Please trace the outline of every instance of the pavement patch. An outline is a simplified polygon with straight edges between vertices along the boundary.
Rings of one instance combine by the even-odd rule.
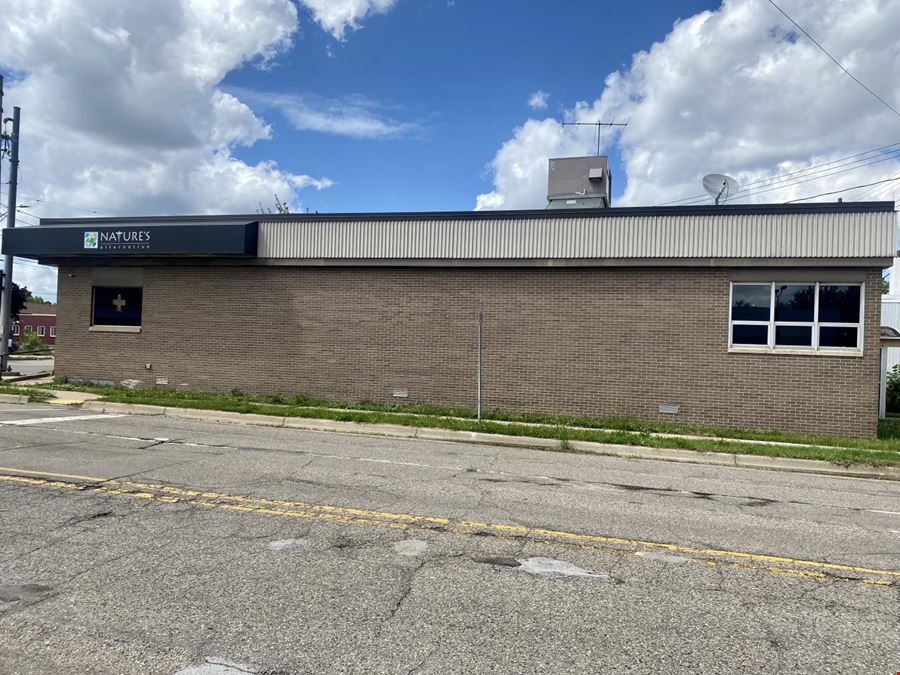
[[[399,555],[411,557],[417,556],[423,554],[426,550],[428,545],[426,541],[415,539],[410,539],[397,542],[392,546]]]
[[[45,585],[28,583],[30,584],[20,584],[0,585],[0,601],[5,603],[20,602],[23,604],[30,604],[44,598],[52,592],[53,588]]]
[[[307,550],[309,547],[309,542],[305,539],[299,538],[297,539],[290,539],[276,540],[269,542],[269,547],[272,551],[295,550]]]
[[[176,671],[175,675],[256,675],[259,671],[246,665],[221,659],[217,657],[207,657],[204,663],[190,666]]]
[[[565,561],[542,557],[532,557],[518,561],[520,564],[519,569],[530,574],[541,575],[595,578],[603,580],[610,580],[609,574],[587,570]]]

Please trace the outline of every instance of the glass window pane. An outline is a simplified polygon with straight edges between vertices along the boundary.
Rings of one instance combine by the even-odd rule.
[[[838,285],[820,285],[819,310],[819,323],[858,323],[860,319],[860,286]]]
[[[764,325],[742,325],[738,324],[732,326],[732,343],[738,345],[757,345],[766,346],[768,342],[768,326]]]
[[[814,315],[814,299],[815,285],[788,284],[775,286],[775,321],[781,321],[812,322]]]
[[[844,347],[857,348],[857,328],[841,327],[820,327],[820,339],[819,343],[820,347]]]
[[[94,287],[92,325],[102,325],[141,326],[142,288],[114,287]]]
[[[771,284],[755,284],[749,285],[741,284],[732,286],[732,320],[753,321],[770,321]]]
[[[775,331],[775,342],[777,346],[812,346],[812,326],[776,326]]]

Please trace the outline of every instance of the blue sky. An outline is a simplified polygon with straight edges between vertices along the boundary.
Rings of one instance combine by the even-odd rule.
[[[289,52],[279,57],[275,66],[266,71],[249,64],[227,75],[222,87],[343,99],[356,94],[380,103],[379,114],[417,127],[391,138],[363,139],[294,129],[279,111],[254,108],[274,129],[274,138],[234,152],[249,163],[272,158],[285,170],[332,178],[335,186],[317,193],[304,193],[303,204],[319,211],[467,210],[473,207],[473,195],[490,190],[490,174],[484,169],[514,128],[536,113],[558,118],[578,100],[592,100],[600,94],[606,75],[629,65],[632,54],[664,38],[676,20],[719,5],[710,1],[642,2],[639,10],[632,2],[455,1],[399,2],[389,13],[367,17],[364,28],[347,34],[342,43],[317,26],[307,24]],[[550,94],[546,110],[534,111],[526,104],[530,95],[539,89]],[[615,176],[624,177],[615,146],[609,148]],[[617,180],[613,186],[620,193],[626,182]],[[581,135],[590,140],[594,130],[584,129]]]

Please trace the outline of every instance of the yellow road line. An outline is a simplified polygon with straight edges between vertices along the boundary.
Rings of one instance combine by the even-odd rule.
[[[369,510],[338,506],[196,490],[158,483],[148,483],[0,467],[0,481],[32,486],[92,491],[96,493],[131,497],[168,503],[186,503],[225,510],[339,523],[405,529],[429,529],[464,535],[489,534],[498,538],[517,539],[525,538],[538,543],[559,544],[623,554],[635,554],[647,549],[660,549],[682,554],[691,562],[713,566],[720,564],[732,567],[815,579],[834,578],[854,580],[872,585],[889,586],[897,585],[900,571],[800,559],[790,557],[688,546],[677,544],[571,532],[559,530],[465,520],[455,521],[449,518]],[[79,484],[64,479],[87,481]]]
[[[109,479],[72,474],[55,473],[36,471],[14,468],[0,467],[0,472],[9,474],[38,476],[44,478],[65,478],[95,482],[105,482]]]

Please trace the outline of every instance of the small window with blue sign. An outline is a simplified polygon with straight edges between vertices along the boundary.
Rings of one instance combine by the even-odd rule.
[[[140,327],[142,317],[142,287],[93,287],[92,310],[92,326],[129,326]]]

